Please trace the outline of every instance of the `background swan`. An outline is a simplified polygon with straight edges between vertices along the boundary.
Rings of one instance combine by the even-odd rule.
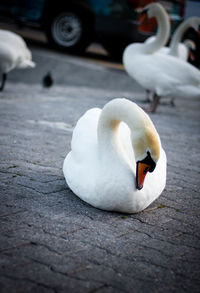
[[[73,133],[71,145],[71,150],[66,157],[64,161],[63,168],[64,175],[68,185],[75,194],[83,200],[95,207],[106,210],[130,213],[135,213],[144,209],[161,194],[165,186],[166,178],[166,156],[161,144],[159,136],[152,122],[147,114],[139,107],[134,103],[125,99],[115,99],[106,104],[102,110],[95,108],[89,110],[79,119]]]
[[[155,40],[149,43],[137,43],[131,44],[125,48],[123,55],[123,62],[125,69],[129,75],[135,79],[142,87],[155,93],[154,98],[149,111],[154,112],[159,101],[159,96],[178,95],[182,95],[186,97],[200,97],[200,71],[190,64],[176,57],[156,52],[165,45],[169,37],[169,26],[168,15],[162,6],[156,2],[145,7],[149,18],[156,17],[158,24],[158,30]]]
[[[173,35],[171,39],[170,43],[168,47],[167,46],[163,47],[157,51],[160,53],[171,55],[175,57],[177,57],[185,61],[187,61],[189,57],[190,56],[192,60],[193,58],[193,52],[194,52],[196,48],[195,43],[191,40],[187,39],[182,42],[182,39],[185,33],[189,28],[193,28],[194,30],[199,31],[198,30],[200,23],[200,18],[198,17],[190,17],[184,21],[178,26]],[[155,40],[155,36],[150,36],[145,42],[145,43],[149,43]],[[147,101],[150,102],[150,91],[147,90]],[[173,97],[170,103],[172,105],[174,105],[174,100]]]
[[[2,91],[5,85],[7,74],[9,72],[15,68],[22,68],[35,67],[35,63],[32,60],[32,55],[25,42],[22,37],[12,32],[5,30],[0,30],[0,71],[2,74],[2,83],[0,89]]]
[[[194,50],[195,49],[194,45],[195,46],[194,42],[187,40],[184,41],[186,42],[181,43],[184,35],[187,30],[191,27],[197,31],[199,27],[200,23],[200,18],[198,17],[190,17],[182,22],[177,28],[174,33],[170,42],[169,47],[162,47],[159,51],[160,53],[167,54],[177,57],[183,60],[187,61],[189,53],[190,50]],[[155,40],[155,36],[152,36],[145,41],[145,43],[149,43]]]

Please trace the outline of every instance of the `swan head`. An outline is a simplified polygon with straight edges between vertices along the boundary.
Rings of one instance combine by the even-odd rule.
[[[122,121],[129,127],[130,131],[130,142],[133,150],[134,156],[134,165],[136,162],[136,189],[141,190],[144,184],[145,178],[148,172],[153,172],[155,168],[160,156],[161,144],[159,136],[156,130],[154,125],[149,116],[145,113],[143,109],[133,102],[126,99],[118,99],[120,98],[112,100],[104,106],[101,113],[98,124],[98,140],[99,144],[100,152],[104,153],[108,153],[108,145],[115,154],[117,148],[117,154],[124,153],[124,158],[129,159],[126,155],[126,148],[123,148],[122,140],[120,146],[120,136],[118,136],[118,132],[119,126]]]
[[[164,15],[166,13],[165,10],[161,4],[157,3],[152,3],[147,5],[141,10],[143,11],[141,11],[143,15],[147,15],[148,18],[152,18],[157,16],[158,15],[159,15],[162,11]]]
[[[199,31],[200,21],[200,17],[192,16],[193,17],[189,17],[186,21],[185,19],[185,23],[189,25],[189,27],[191,27],[198,32]]]
[[[189,39],[185,39],[183,42],[186,47],[190,50],[195,51],[196,50],[196,46],[195,42]]]
[[[160,142],[158,134],[152,122],[150,120],[149,122],[149,126],[151,127],[144,127],[146,128],[140,130],[137,135],[137,139],[134,134],[132,141],[132,142],[135,154],[136,162],[136,187],[139,191],[140,190],[142,189],[144,184],[145,178],[148,172],[152,173],[155,169],[160,156]]]
[[[195,55],[194,53],[196,49],[196,45],[195,42],[191,41],[193,40],[187,39],[185,40],[184,40],[183,44],[185,45],[188,51],[188,59],[192,61],[196,60],[195,59]]]

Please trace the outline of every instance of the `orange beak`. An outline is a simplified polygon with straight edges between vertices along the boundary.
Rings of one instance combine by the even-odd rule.
[[[190,51],[189,54],[189,59],[192,61],[196,60],[195,59],[195,57],[192,51]]]
[[[139,25],[141,25],[146,21],[147,17],[147,12],[146,11],[142,11],[140,15],[139,16]]]
[[[143,186],[146,175],[148,172],[151,166],[150,166],[147,164],[140,162],[137,163],[136,178],[136,187],[139,191],[140,190],[144,187]]]

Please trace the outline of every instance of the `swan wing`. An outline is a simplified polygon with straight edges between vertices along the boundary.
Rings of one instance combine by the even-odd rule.
[[[179,43],[178,50],[178,57],[183,60],[186,61],[187,61],[188,57],[188,49],[186,45],[182,43]]]
[[[126,67],[129,74],[139,82],[145,89],[149,89],[155,92],[159,95],[163,96],[175,93],[180,88],[186,86],[192,86],[200,89],[200,71],[190,64],[176,57],[159,53],[158,53],[148,55],[146,54],[139,54],[130,60]]]
[[[200,86],[200,72],[197,68],[190,64],[178,58],[172,56],[166,55],[162,55],[158,53],[153,55],[152,61],[158,69],[160,72],[162,79],[164,79],[164,77],[173,78],[176,84],[179,85],[189,85]]]
[[[0,29],[0,37],[1,41],[12,44],[14,47],[18,46],[22,48],[26,48],[27,46],[23,38],[19,35],[13,32],[6,30],[4,30]]]
[[[4,43],[1,43],[0,46],[0,71],[6,73],[7,73],[11,70],[14,69],[18,61],[18,56],[17,52],[13,49],[13,47]]]
[[[86,153],[91,151],[91,149],[96,148],[97,142],[97,127],[99,118],[101,111],[101,109],[95,108],[88,110],[78,121],[74,129],[71,144],[71,149],[73,153],[73,155],[75,155],[80,159],[84,159]]]
[[[15,54],[18,55],[18,61],[15,65],[16,67],[21,68],[31,67],[35,67],[35,63],[33,62],[32,61],[32,56],[31,52],[28,48],[23,38],[17,34],[13,32],[5,30],[0,30],[0,41],[1,39],[0,49],[2,44],[12,48],[13,51],[15,51]]]
[[[89,202],[90,198],[95,188],[95,184],[97,176],[98,169],[97,150],[97,128],[99,117],[101,110],[97,108],[93,108],[86,112],[78,121],[74,129],[72,137],[71,146],[71,151],[67,155],[64,161],[63,168],[63,172],[68,185],[74,193],[78,195],[82,199]],[[87,191],[90,190],[90,192]]]
[[[86,158],[86,154],[88,151],[91,155],[92,150],[97,151],[97,129],[99,118],[102,110],[98,108],[94,108],[87,111],[78,121],[74,129],[71,144],[71,149],[74,157],[79,161]],[[123,122],[121,122],[119,128],[118,133],[121,144],[123,149],[126,156],[130,158],[134,162],[135,159],[134,156],[132,144],[131,145],[130,131],[129,127]]]

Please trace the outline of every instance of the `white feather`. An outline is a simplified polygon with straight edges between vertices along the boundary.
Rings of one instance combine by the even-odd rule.
[[[88,111],[79,119],[73,133],[71,145],[71,150],[66,157],[64,161],[63,168],[64,175],[68,185],[73,192],[83,200],[95,207],[106,210],[117,211],[131,213],[139,212],[145,208],[161,194],[165,186],[166,178],[166,157],[164,152],[160,143],[160,157],[154,172],[147,174],[143,189],[138,191],[136,188],[136,160],[138,160],[138,152],[142,150],[133,149],[132,140],[137,141],[136,135],[139,130],[140,138],[145,138],[145,133],[146,129],[152,128],[159,142],[159,137],[150,119],[144,111],[135,104],[125,99],[115,99],[108,103],[102,110],[95,108]],[[132,129],[122,122],[118,130],[112,129],[111,125],[122,118],[128,123],[132,125]],[[145,145],[145,150],[152,147],[149,145]],[[146,151],[142,155],[146,156]]]
[[[20,68],[35,67],[35,63],[32,60],[32,55],[25,42],[22,37],[10,31],[4,30],[0,30],[0,71],[3,73],[7,73],[15,68]]]

